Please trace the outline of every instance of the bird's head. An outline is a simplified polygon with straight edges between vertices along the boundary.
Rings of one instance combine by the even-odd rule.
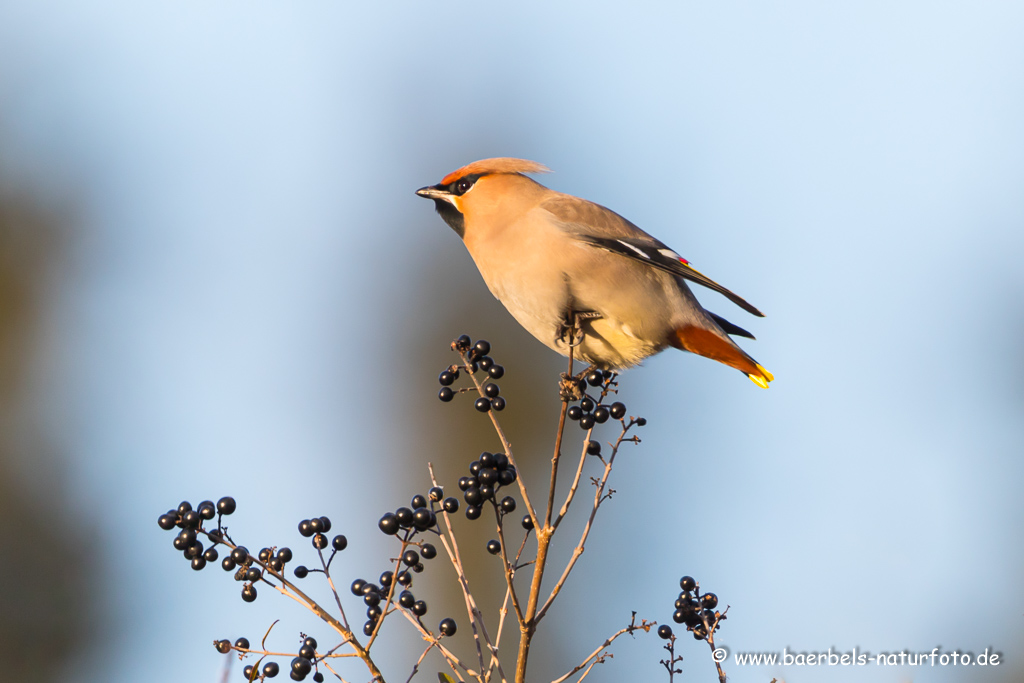
[[[533,194],[532,190],[544,188],[522,174],[549,172],[545,166],[536,162],[513,158],[492,158],[474,162],[448,174],[438,184],[421,188],[416,191],[417,195],[434,200],[436,209],[443,219],[461,237],[465,236],[466,218],[494,210],[498,206],[504,205],[504,211],[508,214],[509,204],[524,201]]]

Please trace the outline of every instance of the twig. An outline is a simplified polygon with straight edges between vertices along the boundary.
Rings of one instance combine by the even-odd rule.
[[[570,677],[588,665],[594,659],[600,656],[603,650],[623,634],[632,633],[638,630],[648,631],[655,624],[642,621],[641,625],[636,625],[632,623],[628,626],[621,629],[608,638],[585,659],[566,674],[552,681],[552,683],[562,683]]]
[[[587,446],[593,434],[593,427],[587,432],[575,475],[566,498],[560,510],[553,523],[553,527],[557,528],[567,513],[576,493],[585,463],[588,456],[587,451]]]
[[[600,480],[595,482],[596,486],[593,506],[579,541],[572,554],[561,576],[542,607],[537,613],[537,622],[543,617],[561,590],[564,584],[579,558],[583,553],[598,510],[603,501],[607,499],[605,491],[617,452],[624,441],[630,441],[624,438],[633,424],[633,422],[624,425],[608,459],[605,463],[604,471]]]
[[[469,587],[468,580],[463,567],[455,535],[452,527],[449,513],[442,508],[442,514],[448,533],[447,537],[443,534],[439,535],[441,542],[457,575],[463,595],[474,636],[481,673],[485,667],[480,641],[482,637],[488,649],[492,662],[496,662],[503,682],[505,677],[497,657],[497,650],[490,638],[482,614],[477,606]],[[433,487],[438,485],[433,469],[432,463],[428,463],[428,469]]]
[[[419,632],[424,640],[430,643],[440,651],[442,655],[446,660],[450,668],[459,680],[463,680],[462,676],[459,672],[460,668],[468,677],[480,679],[480,674],[467,666],[452,652],[441,643],[440,640],[424,627],[417,617],[404,608],[399,607],[399,610]]]
[[[526,670],[532,638],[536,630],[538,602],[550,544],[554,531],[550,523],[559,455],[563,436],[568,402],[568,397],[563,397],[561,413],[552,464],[552,473],[544,526],[539,526],[535,511],[530,507],[531,517],[535,528],[537,548],[526,611],[523,616],[515,676],[515,683],[526,683]],[[568,376],[572,377],[574,358],[574,348],[570,343],[568,358]],[[525,488],[520,477],[520,485],[525,494]],[[574,318],[574,327],[579,321]]]
[[[503,563],[508,595],[510,595],[518,623],[522,627],[524,623],[523,613],[513,584],[514,574],[515,570],[509,561],[505,544],[503,529],[503,515],[495,505],[496,520],[497,530],[499,537],[500,552]]]
[[[417,661],[414,665],[409,677],[405,683],[410,683],[418,671],[420,665],[428,653],[435,647],[435,643],[431,642],[423,652]]]
[[[712,652],[712,658],[715,663],[719,678],[720,683],[726,683],[726,675],[719,661],[714,655],[716,649],[714,641],[714,632],[722,618],[724,618],[729,608],[728,604],[725,610],[715,616],[713,623],[709,623],[709,619],[706,615],[702,615],[702,620],[708,632],[706,640]]]
[[[513,450],[510,442],[505,435],[496,416],[495,411],[491,410],[488,415],[510,463],[515,469],[517,474],[521,472],[515,460]],[[525,505],[535,526],[539,528],[539,519],[536,511],[530,499],[522,477],[517,475],[517,483]],[[483,385],[477,377],[477,373],[467,371],[481,397],[486,397],[483,390]],[[460,356],[468,367],[470,363],[468,356],[465,352],[459,351]]]
[[[336,601],[341,619],[341,620],[347,630],[351,631],[340,597],[340,595],[336,588],[330,573],[329,568],[330,561],[325,563],[322,552],[318,549],[320,560],[323,568],[323,572]]]
[[[495,651],[499,650],[504,625],[508,610],[508,605],[512,589],[508,587],[506,593],[502,606],[499,612],[500,614],[499,622],[494,644]],[[526,544],[529,532],[524,537],[516,556],[513,565],[515,569],[519,569],[519,561]],[[494,660],[485,675],[485,680],[489,680],[494,667]]]

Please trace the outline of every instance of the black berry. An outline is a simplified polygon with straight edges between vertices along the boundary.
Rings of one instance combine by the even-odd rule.
[[[442,635],[448,637],[454,636],[457,630],[457,624],[452,618],[446,618],[439,623],[439,630]]]
[[[400,526],[396,515],[392,513],[387,513],[378,521],[378,526],[381,531],[387,535],[394,535],[398,533]]]

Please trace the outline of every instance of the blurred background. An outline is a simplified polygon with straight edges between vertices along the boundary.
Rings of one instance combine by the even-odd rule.
[[[226,662],[209,644],[218,637],[259,639],[277,617],[271,649],[295,649],[299,630],[329,641],[328,631],[296,605],[266,590],[250,605],[219,568],[192,573],[155,519],[180,501],[235,496],[231,533],[251,548],[289,544],[307,562],[312,552],[294,528],[303,517],[328,514],[351,546],[335,565],[339,583],[378,576],[394,549],[376,529],[377,518],[428,487],[427,460],[451,488],[471,459],[498,443],[469,402],[438,403],[436,374],[452,360],[447,343],[461,332],[492,341],[509,406],[502,416],[530,482],[543,482],[555,427],[560,359],[522,331],[488,293],[456,236],[413,191],[473,159],[509,155],[542,161],[555,171],[543,183],[599,202],[627,216],[768,314],[756,321],[711,292],[697,291],[705,304],[759,336],[744,346],[778,378],[762,392],[731,368],[670,351],[623,376],[621,399],[649,420],[641,446],[625,450],[586,553],[533,651],[533,680],[552,680],[638,614],[669,621],[681,574],[691,574],[732,608],[718,641],[733,652],[998,650],[1000,667],[725,667],[732,681],[1017,681],[1024,678],[1024,496],[1024,275],[1019,262],[1024,246],[1024,5],[1012,2],[723,3],[446,5],[415,3],[135,3],[102,0],[90,3],[0,2],[0,542],[0,653],[12,681],[220,681]],[[654,636],[621,639],[590,681],[666,680]],[[428,624],[450,615],[469,627],[448,570],[438,559],[416,583],[431,604]],[[422,646],[406,625],[388,622],[383,655],[389,680],[405,680]],[[498,564],[482,550],[493,529],[458,520],[485,606],[498,600],[486,583]],[[684,680],[716,680],[706,647],[682,639]],[[582,524],[576,517],[554,562],[564,561]],[[418,675],[433,681],[436,661]]]

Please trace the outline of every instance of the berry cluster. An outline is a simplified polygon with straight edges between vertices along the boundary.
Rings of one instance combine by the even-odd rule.
[[[306,538],[311,538],[311,542],[314,548],[320,551],[327,549],[328,545],[327,533],[331,530],[332,526],[330,519],[324,516],[301,520],[298,526],[299,534]],[[327,562],[328,567],[335,553],[345,550],[348,545],[347,537],[338,533],[329,541],[333,552]],[[306,578],[311,571],[322,571],[320,570],[311,570],[305,566],[300,565],[294,568],[294,575],[300,579]],[[279,568],[274,564],[274,560],[271,560],[270,567],[280,572],[283,567]],[[260,559],[263,560],[261,551]]]
[[[683,576],[680,581],[681,592],[675,602],[675,611],[672,617],[673,621],[679,624],[685,624],[688,631],[692,632],[695,639],[700,640],[708,639],[709,634],[720,629],[720,622],[726,618],[726,614],[716,611],[718,599],[714,593],[700,593],[699,585],[691,576]],[[664,639],[672,638],[672,628],[667,625],[661,625],[658,630],[658,635]]]
[[[299,681],[304,680],[314,668],[317,657],[316,653],[317,641],[311,637],[305,637],[296,656],[292,659],[290,677],[294,680]],[[280,665],[274,661],[268,661],[260,671],[259,663],[246,665],[243,669],[243,674],[246,680],[253,681],[276,677],[280,672]],[[227,640],[214,641],[214,645],[218,651],[225,654],[234,649],[244,653],[249,650],[250,644],[247,638],[241,637],[235,641],[234,646]],[[322,683],[324,676],[320,671],[313,672],[312,680],[317,683]]]
[[[387,535],[395,535],[404,530],[406,539],[417,533],[433,529],[437,526],[436,512],[434,508],[435,504],[440,501],[443,495],[443,490],[439,487],[432,487],[426,497],[417,493],[411,500],[411,507],[400,507],[393,512],[389,512],[382,516],[378,523],[379,529]]]
[[[452,389],[452,385],[460,376],[460,370],[465,370],[471,375],[479,371],[486,372],[490,380],[496,380],[504,376],[504,367],[498,364],[489,356],[491,345],[487,340],[479,340],[474,345],[469,335],[462,335],[452,343],[452,348],[465,360],[464,364],[450,366],[440,373],[438,380],[442,387],[438,395],[439,399],[444,402],[452,401],[456,393],[474,391],[473,387],[456,390]],[[479,412],[487,412],[491,410],[500,411],[506,407],[506,400],[500,396],[500,387],[489,380],[482,388],[484,395],[476,399],[474,406]]]
[[[439,552],[432,543],[413,539],[420,532],[437,533],[437,515],[442,508],[451,512],[457,511],[460,502],[455,498],[444,499],[442,488],[434,486],[426,494],[413,496],[410,507],[402,507],[381,517],[379,528],[388,535],[402,534],[402,554],[396,561],[401,570],[382,572],[377,584],[358,578],[351,585],[351,592],[362,599],[367,608],[363,633],[368,636],[373,634],[393,603],[421,618],[428,611],[426,602],[415,598],[411,590],[414,574],[424,571],[423,561],[435,558]],[[165,530],[180,529],[173,543],[197,570],[219,558],[215,545],[224,544],[229,550],[220,564],[225,571],[235,571],[235,579],[243,583],[242,599],[250,603],[257,598],[256,582],[267,581],[265,574],[269,573],[283,581],[286,565],[294,559],[290,548],[263,547],[254,557],[244,545],[235,545],[218,518],[216,528],[207,531],[202,524],[218,515],[231,515],[237,508],[233,498],[223,497],[216,504],[206,500],[194,508],[187,500],[159,517],[158,525]],[[327,516],[302,519],[297,526],[300,535],[311,540],[312,546],[319,552],[324,569],[310,569],[305,566],[295,566],[294,575],[300,580],[315,572],[327,573],[335,554],[348,548],[347,538],[340,534],[327,538],[333,524]],[[291,661],[290,678],[303,681],[311,672],[313,680],[319,683],[325,678],[317,669],[316,639],[305,637],[297,654]],[[261,660],[255,664],[246,665],[243,672],[247,680],[252,681],[277,677],[282,665],[269,660],[260,668]],[[215,648],[223,654],[235,650],[243,654],[251,653],[247,638],[240,638],[233,644],[227,639],[214,641]],[[441,636],[453,636],[458,631],[454,619],[446,618],[438,624]],[[205,550],[199,537],[202,533],[213,543]],[[330,557],[324,559],[322,551],[331,549]]]
[[[403,568],[396,574],[391,570],[381,573],[378,585],[360,578],[351,584],[351,592],[358,597],[362,597],[367,607],[367,619],[363,627],[364,634],[369,636],[376,630],[378,621],[384,616],[386,608],[396,593],[398,606],[411,611],[417,618],[426,615],[428,607],[425,601],[417,599],[411,591],[414,573],[422,573],[425,567],[422,560],[433,560],[437,555],[437,549],[433,544],[423,541],[415,541],[413,537],[422,532],[436,533],[438,506],[450,513],[458,510],[459,501],[452,497],[444,498],[443,489],[434,485],[426,495],[418,494],[411,499],[410,507],[401,507],[382,516],[378,523],[379,529],[387,535],[401,535],[403,551],[398,561]],[[454,635],[457,627],[454,619],[446,618],[440,623],[440,631],[444,636]]]
[[[606,370],[592,369],[585,378],[577,380],[578,395],[583,395],[578,404],[569,407],[566,414],[569,419],[578,423],[583,430],[590,430],[597,424],[603,424],[610,419],[623,420],[626,415],[626,406],[621,402],[617,401],[606,406],[602,403],[609,393],[614,393],[614,373]],[[597,401],[586,394],[588,387],[599,388],[601,392]],[[643,427],[647,421],[643,418],[638,418],[636,424]]]
[[[506,496],[498,500],[498,494],[501,487],[513,484],[517,479],[517,472],[504,453],[495,453],[483,452],[478,459],[472,462],[469,467],[469,476],[464,476],[459,479],[458,486],[462,492],[467,506],[465,512],[467,519],[474,520],[480,517],[484,503],[489,501],[495,508],[496,512],[501,515],[514,512],[517,506],[516,500],[511,496]],[[493,553],[500,552],[500,546]]]
[[[169,510],[158,518],[158,525],[165,530],[180,529],[173,542],[173,547],[182,552],[185,559],[189,560],[194,570],[201,570],[209,563],[216,562],[219,556],[215,546],[223,540],[219,530],[220,526],[218,518],[218,529],[206,535],[213,544],[206,550],[198,535],[205,532],[202,528],[203,522],[211,520],[218,515],[224,516],[232,514],[237,507],[233,498],[225,497],[220,499],[216,505],[211,501],[203,501],[194,509],[189,501],[182,501],[177,508]],[[229,558],[224,558],[226,563]]]

